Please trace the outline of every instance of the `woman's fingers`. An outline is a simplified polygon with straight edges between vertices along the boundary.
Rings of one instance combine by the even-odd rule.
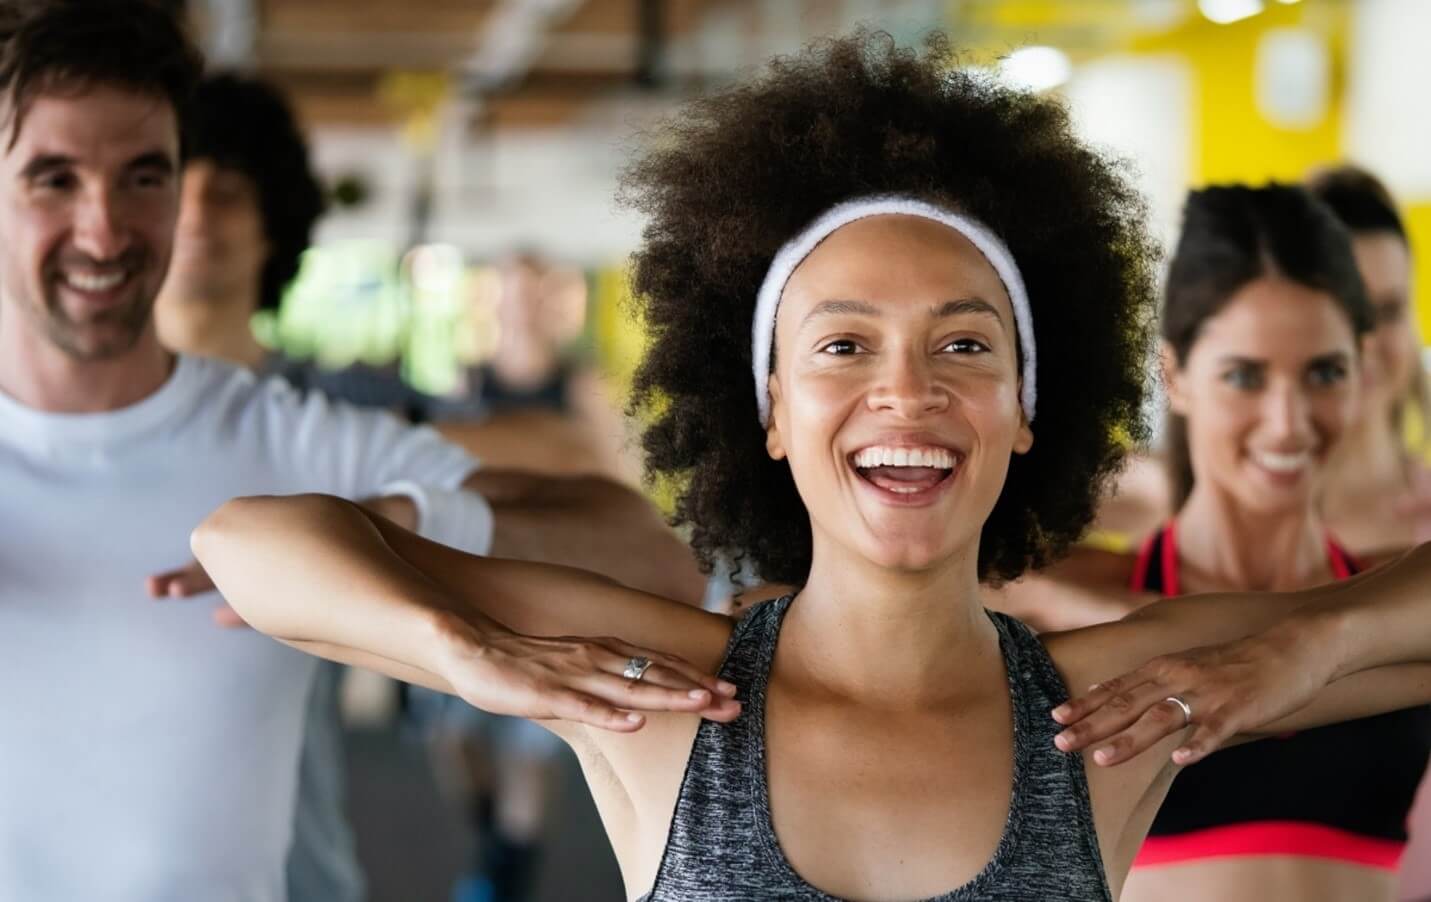
[[[1069,726],[1055,737],[1055,743],[1062,751],[1073,752],[1096,746],[1092,757],[1099,765],[1116,765],[1137,756],[1172,735],[1187,729],[1191,722],[1189,716],[1173,698],[1179,699],[1196,713],[1201,706],[1192,689],[1151,674],[1156,672],[1156,661],[1143,668],[1092,688],[1088,694],[1054,710],[1055,719]]]
[[[633,646],[616,639],[538,638],[509,633],[488,639],[479,655],[458,654],[453,686],[470,687],[461,693],[469,702],[492,711],[539,719],[556,718],[623,732],[639,729],[645,723],[640,711],[689,713],[717,721],[730,721],[740,714],[740,704],[715,688],[722,683],[678,658]],[[626,675],[632,659],[645,659],[647,664],[636,679]]]
[[[730,700],[714,698],[708,690],[691,684],[683,678],[677,678],[682,685],[674,688],[648,681],[650,670],[647,679],[635,681],[608,674],[595,674],[578,682],[575,688],[628,710],[709,714],[715,719],[728,720],[739,713],[739,704]]]
[[[1093,753],[1095,763],[1106,766],[1116,765],[1135,757],[1172,735],[1186,730],[1189,725],[1182,709],[1173,702],[1164,700],[1145,708],[1132,724],[1117,732],[1105,741],[1100,741]]]
[[[713,675],[705,673],[685,660],[676,656],[639,648],[617,639],[608,640],[613,649],[626,656],[627,662],[633,657],[644,657],[679,674],[719,696],[733,698],[736,693],[736,686]]]
[[[1066,727],[1052,742],[1066,752],[1076,752],[1089,744],[1108,737],[1134,722],[1152,703],[1169,696],[1165,693],[1159,696],[1160,688],[1139,669],[1088,688],[1088,692],[1053,709],[1053,718]]]
[[[645,717],[637,712],[623,710],[610,703],[574,690],[550,690],[544,693],[550,712],[550,718],[579,723],[616,732],[634,732],[644,725]]]
[[[1238,731],[1231,720],[1222,716],[1219,711],[1212,711],[1205,721],[1197,723],[1191,737],[1172,753],[1172,759],[1176,764],[1183,766],[1195,763],[1215,751],[1231,739]]]

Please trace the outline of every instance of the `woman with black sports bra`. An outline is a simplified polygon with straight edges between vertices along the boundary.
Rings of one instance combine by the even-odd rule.
[[[632,898],[667,902],[889,899],[1109,902],[1118,890],[1177,763],[1219,746],[1431,701],[1431,548],[1334,590],[1171,599],[1127,620],[1057,636],[1037,636],[1013,618],[985,611],[980,588],[1057,558],[1086,525],[1127,433],[1139,434],[1153,257],[1136,198],[1113,167],[1077,141],[1060,106],[962,69],[941,43],[920,55],[868,34],[826,43],[685,111],[632,172],[631,197],[650,218],[633,279],[653,341],[636,383],[651,420],[645,438],[650,473],[672,487],[701,557],[745,562],[765,580],[801,586],[796,596],[761,605],[738,622],[568,569],[470,556],[423,540],[336,498],[243,498],[225,505],[194,533],[195,552],[228,600],[256,629],[297,646],[452,693],[483,709],[541,720],[576,749]]]
[[[1130,556],[1083,551],[1054,568],[1038,595],[1049,596],[1072,581],[1086,589],[1126,586],[1132,607],[1157,598],[1232,589],[1290,589],[1348,579],[1364,568],[1329,534],[1317,508],[1329,460],[1356,409],[1359,341],[1372,322],[1346,237],[1328,211],[1301,188],[1274,185],[1263,188],[1217,187],[1191,193],[1166,287],[1162,323],[1164,368],[1171,408],[1168,442],[1178,514]],[[1371,900],[1395,898],[1395,874],[1406,840],[1406,820],[1431,748],[1431,709],[1419,707],[1319,728],[1226,750],[1186,769],[1172,785],[1136,858],[1122,898],[1131,902],[1219,899]],[[1024,610],[1036,595],[1013,588],[1011,608]]]

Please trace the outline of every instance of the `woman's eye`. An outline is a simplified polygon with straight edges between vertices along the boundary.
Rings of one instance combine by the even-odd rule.
[[[36,187],[48,191],[59,191],[66,190],[73,186],[75,181],[72,175],[68,173],[57,173],[40,178],[35,183]]]
[[[858,346],[853,340],[845,339],[838,339],[827,343],[820,349],[822,353],[838,356],[842,356],[854,354],[858,351]]]
[[[983,342],[969,338],[961,338],[949,342],[940,350],[963,354],[986,353],[990,350]]]
[[[142,172],[134,174],[132,178],[132,183],[135,187],[143,189],[156,188],[162,188],[167,186],[169,181],[170,176],[166,173],[158,172]]]
[[[1257,371],[1249,369],[1234,369],[1224,374],[1222,378],[1225,383],[1239,390],[1254,390],[1261,387],[1261,377]]]
[[[1337,384],[1345,380],[1347,376],[1346,368],[1340,364],[1329,363],[1313,366],[1308,374],[1309,382],[1314,386],[1323,387]]]

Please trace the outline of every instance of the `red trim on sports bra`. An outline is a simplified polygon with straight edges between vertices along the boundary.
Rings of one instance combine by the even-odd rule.
[[[1391,871],[1397,870],[1406,844],[1400,841],[1365,836],[1319,824],[1296,821],[1259,821],[1206,829],[1183,834],[1146,837],[1132,867],[1139,868],[1183,864],[1211,858],[1274,855],[1327,859]]]
[[[1349,553],[1339,546],[1329,535],[1326,539],[1330,564],[1335,580],[1339,581],[1348,579],[1361,569]]]
[[[1164,532],[1164,538],[1162,549],[1163,593],[1165,597],[1176,597],[1182,594],[1180,583],[1177,553],[1176,532],[1176,518],[1169,520]]]
[[[1162,536],[1160,562],[1162,581],[1162,595],[1167,598],[1182,595],[1177,554],[1176,520],[1172,519],[1159,531],[1155,531],[1145,539],[1139,550],[1130,584],[1133,591],[1144,591],[1155,543]],[[1353,557],[1329,535],[1325,538],[1329,565],[1335,581],[1340,581],[1350,578],[1361,569]]]
[[[1132,590],[1138,592],[1146,591],[1147,575],[1151,560],[1154,545],[1158,539],[1159,533],[1155,531],[1146,537],[1141,546],[1135,562],[1134,569],[1130,584]]]

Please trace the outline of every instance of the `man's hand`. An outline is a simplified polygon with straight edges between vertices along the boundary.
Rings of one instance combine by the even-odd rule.
[[[183,567],[152,575],[146,579],[146,588],[151,597],[157,599],[187,599],[214,591],[216,587],[208,575],[196,560]],[[220,603],[214,610],[212,615],[216,624],[228,628],[248,627],[247,623],[226,603]]]

